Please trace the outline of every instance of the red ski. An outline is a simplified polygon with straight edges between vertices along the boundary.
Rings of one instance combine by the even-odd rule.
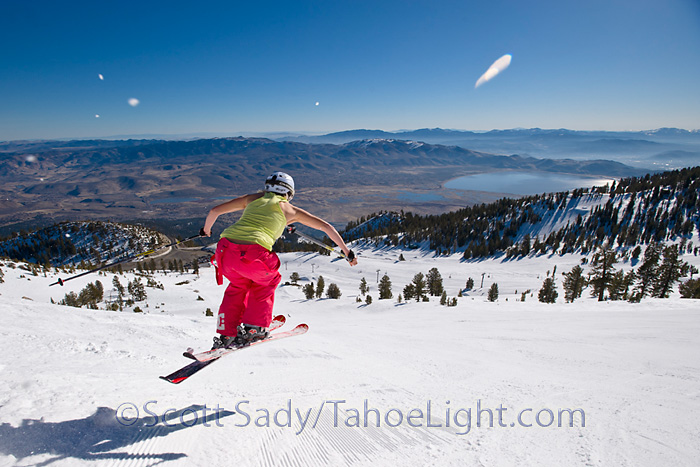
[[[184,357],[196,360],[205,361],[210,360],[216,356],[217,356],[218,351],[225,349],[213,349],[208,351],[202,352],[195,354],[193,348],[188,348],[188,350],[182,354]],[[279,315],[274,317],[269,327],[268,332],[271,332],[283,326],[287,320],[283,315]],[[198,358],[199,355],[202,358]],[[207,356],[211,355],[211,357]]]
[[[275,340],[301,335],[308,331],[308,325],[304,324],[300,324],[293,329],[289,331],[280,332],[271,334],[266,338],[262,340],[256,341],[246,346],[237,348],[225,349],[214,349],[219,353],[205,361],[196,360],[188,365],[166,376],[159,377],[173,384],[178,384],[224,356],[237,351],[263,344]],[[204,352],[205,355],[211,352]]]

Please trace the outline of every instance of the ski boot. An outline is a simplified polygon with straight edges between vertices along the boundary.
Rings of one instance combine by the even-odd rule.
[[[220,348],[224,348],[229,344],[235,339],[235,336],[225,336],[220,334],[213,338],[213,343],[212,350],[218,349]]]
[[[264,339],[269,335],[268,329],[264,327],[242,324],[238,326],[238,332],[236,336],[229,336],[219,335],[213,338],[213,345],[212,350],[220,348],[238,348],[246,346],[256,341]]]
[[[236,337],[231,339],[225,346],[227,348],[238,348],[247,346],[254,342],[267,338],[269,334],[268,329],[264,327],[245,324],[238,325],[238,333]]]

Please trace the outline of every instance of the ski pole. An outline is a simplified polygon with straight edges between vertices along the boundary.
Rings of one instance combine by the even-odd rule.
[[[115,265],[130,261],[141,257],[145,257],[165,248],[170,247],[201,237],[203,232],[200,230],[200,234],[189,237],[183,240],[176,241],[169,244],[158,247],[139,254],[128,257],[99,267],[64,279],[58,278],[57,281],[48,286],[60,285],[63,286],[65,282],[105,269],[115,266]]]
[[[319,246],[320,246],[329,251],[335,253],[341,257],[345,259],[349,261],[352,260],[342,252],[337,250],[330,246],[323,243],[322,241],[304,233],[296,230],[296,226],[290,225],[286,227],[289,233],[295,233],[301,237]]]

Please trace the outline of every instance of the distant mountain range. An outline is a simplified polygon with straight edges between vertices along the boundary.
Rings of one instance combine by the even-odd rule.
[[[674,128],[663,128],[654,130],[629,132],[591,131],[579,131],[564,129],[522,129],[494,130],[486,132],[476,132],[435,128],[393,132],[387,132],[380,130],[352,130],[317,136],[288,136],[276,139],[290,141],[341,144],[360,139],[371,139],[375,138],[420,141],[432,144],[453,145],[473,150],[499,154],[517,154],[538,157],[586,159],[591,158],[609,158],[632,165],[671,168],[679,168],[700,163],[700,130],[691,131]]]
[[[242,136],[253,138],[261,137],[278,141],[289,141],[313,144],[342,144],[363,139],[385,139],[404,140],[463,147],[471,150],[510,155],[514,154],[562,158],[576,156],[610,155],[617,160],[616,156],[634,155],[640,158],[681,150],[683,159],[696,157],[695,162],[700,155],[700,130],[689,130],[674,128],[665,128],[641,131],[584,131],[564,129],[542,129],[538,128],[494,130],[483,132],[434,128],[390,132],[382,130],[356,129],[320,135],[298,134],[288,132],[266,133],[194,133],[179,135],[154,134],[150,135],[122,135],[88,140],[32,141],[20,141],[0,142],[0,153],[43,148],[75,146],[80,147],[95,146],[104,147],[129,144],[134,145],[151,144],[154,140],[167,141],[205,139]]]
[[[642,131],[583,131],[564,129],[511,129],[480,132],[436,128],[426,129],[390,132],[382,130],[358,129],[319,135],[298,134],[283,132],[272,133],[240,134],[193,133],[184,135],[126,135],[87,140],[33,141],[20,141],[0,142],[0,153],[47,150],[62,147],[122,147],[126,145],[137,146],[159,142],[204,139],[218,139],[214,136],[229,137],[267,138],[276,141],[297,142],[311,144],[343,144],[358,140],[383,139],[424,142],[430,144],[457,146],[470,150],[502,155],[517,155],[560,159],[567,158],[579,159],[605,158],[635,166],[661,170],[697,165],[700,161],[700,130],[689,130],[674,128],[664,128]]]
[[[114,141],[106,140],[47,142],[16,142],[0,144],[0,222],[5,225],[40,218],[48,222],[91,219],[99,220],[178,219],[203,216],[217,199],[223,199],[260,189],[265,176],[276,170],[288,171],[296,177],[302,206],[348,221],[374,209],[413,208],[421,203],[392,200],[392,193],[441,189],[443,183],[452,178],[477,173],[511,170],[540,171],[613,177],[640,175],[648,171],[609,160],[544,159],[520,155],[496,155],[452,145],[435,144],[394,138],[367,138],[339,144],[317,143],[236,137],[185,141],[141,140]],[[432,205],[431,210],[443,211],[481,200],[460,195],[450,195],[452,199],[441,205]],[[424,130],[422,134],[455,133],[445,130]],[[358,137],[353,131],[341,138]],[[374,200],[370,206],[366,203],[371,196]],[[374,132],[361,136],[379,136]],[[343,212],[338,214],[338,206],[343,206]]]
[[[628,132],[622,131],[585,131],[562,129],[542,129],[538,128],[522,129],[493,130],[486,132],[478,132],[462,130],[453,130],[437,128],[431,129],[424,129],[389,132],[382,130],[356,129],[315,136],[290,135],[275,139],[291,140],[295,139],[307,142],[319,141],[335,143],[337,144],[362,139],[401,139],[418,140],[428,142],[439,140],[444,141],[466,138],[507,138],[538,137],[555,139],[572,138],[619,139],[626,140],[668,138],[674,139],[679,138],[700,139],[700,130],[688,130],[673,128],[664,128],[653,130]]]

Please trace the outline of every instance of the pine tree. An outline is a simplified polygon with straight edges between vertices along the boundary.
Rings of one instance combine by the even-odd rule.
[[[67,306],[77,307],[81,307],[80,306],[77,293],[71,291],[71,292],[66,293],[63,300],[59,302],[59,304]]]
[[[624,277],[622,283],[622,300],[630,300],[633,295],[633,285],[637,278],[636,274],[634,270],[630,270]]]
[[[406,301],[408,301],[414,298],[415,296],[415,287],[413,283],[409,283],[411,284],[406,285],[403,290],[403,295]]]
[[[102,301],[104,296],[104,287],[101,281],[97,280],[94,284],[94,290],[93,288],[95,301],[98,302]]]
[[[442,278],[437,268],[432,268],[428,273],[426,280],[428,288],[429,294],[433,296],[440,296],[444,291]]]
[[[538,294],[538,300],[543,303],[555,303],[558,296],[558,292],[556,290],[556,286],[555,281],[553,276],[551,277],[547,277],[543,283],[543,285]]]
[[[315,288],[313,284],[311,283],[307,283],[302,289],[305,295],[306,299],[310,300],[314,298],[315,294]]]
[[[466,290],[472,290],[474,287],[474,279],[470,277],[469,277],[466,283]]]
[[[369,290],[369,288],[366,279],[363,277],[360,282],[359,290],[360,290],[362,296],[366,295]]]
[[[586,280],[583,274],[583,268],[576,264],[569,273],[564,274],[565,278],[563,284],[565,301],[568,303],[572,303],[576,299],[581,297],[583,289],[586,285]]]
[[[328,287],[327,291],[326,296],[331,299],[339,299],[342,294],[337,284],[333,283],[331,283]]]
[[[498,287],[497,283],[493,283],[489,290],[488,295],[487,297],[489,301],[494,302],[498,299],[499,293]]]
[[[300,276],[298,272],[293,272],[290,276],[291,283],[295,285],[297,284],[300,278]]]
[[[117,292],[117,304],[120,311],[123,309],[125,290],[124,286],[119,282],[118,276],[115,275],[112,282],[113,286]]]
[[[124,286],[119,282],[118,276],[115,275],[112,282],[114,288],[116,289],[119,296],[123,296],[125,292]]]
[[[392,284],[389,277],[386,273],[381,279],[378,287],[379,291],[379,299],[390,299],[393,297],[392,290]]]
[[[642,263],[637,270],[638,283],[635,289],[635,301],[639,301],[651,292],[651,289],[657,275],[658,264],[661,257],[662,249],[662,245],[658,243],[650,243],[645,251]]]
[[[444,306],[447,304],[447,295],[445,291],[443,291],[440,301],[440,304]]]
[[[660,298],[668,298],[675,283],[688,274],[689,269],[689,265],[680,258],[680,254],[677,245],[672,245],[664,248],[663,253],[663,260],[661,265],[659,266],[657,275],[652,287],[652,296]]]
[[[615,271],[614,265],[617,261],[617,256],[616,252],[608,247],[606,247],[597,252],[591,262],[592,270],[589,282],[592,286],[592,296],[597,296],[599,301],[603,301],[605,297],[605,293],[608,288]]]
[[[623,270],[619,270],[614,274],[613,274],[610,281],[608,286],[609,298],[613,301],[622,300],[625,294],[625,274]]]
[[[631,258],[634,260],[638,260],[638,259],[641,254],[641,246],[637,245],[633,250]]]
[[[519,252],[521,256],[526,256],[530,253],[531,249],[531,239],[529,234],[525,234],[525,235],[521,243],[520,251]]]
[[[127,288],[128,291],[132,297],[133,301],[137,302],[145,300],[148,297],[146,292],[145,287],[140,278],[137,278],[132,281],[128,283]]]
[[[700,279],[690,279],[679,286],[679,292],[682,298],[700,299]]]
[[[426,285],[423,273],[417,273],[414,277],[412,282],[414,287],[414,299],[415,297],[417,302],[424,298],[425,294]]]
[[[323,277],[321,276],[320,275],[317,281],[316,292],[316,298],[322,298],[325,287],[325,282]]]

